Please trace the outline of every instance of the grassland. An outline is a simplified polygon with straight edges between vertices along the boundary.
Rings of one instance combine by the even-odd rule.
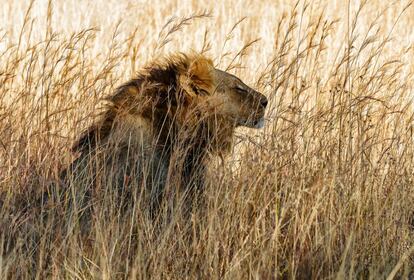
[[[0,279],[123,279],[354,279],[406,279],[414,276],[414,204],[413,71],[414,9],[409,1],[225,1],[218,3],[203,1],[34,1],[0,0],[0,269]],[[63,205],[55,205],[48,216],[55,216],[44,221],[45,210],[34,205],[39,195],[55,181],[61,169],[74,159],[69,149],[76,136],[91,123],[103,98],[136,73],[146,62],[170,52],[202,51],[213,58],[218,68],[227,69],[269,97],[270,102],[265,129],[260,131],[238,130],[235,151],[222,162],[213,162],[209,172],[205,207],[195,210],[190,219],[178,217],[160,232],[139,210],[142,205],[137,205],[127,223],[121,223],[117,210],[108,197],[107,208],[96,214],[88,243],[81,234],[76,216],[59,212]]]

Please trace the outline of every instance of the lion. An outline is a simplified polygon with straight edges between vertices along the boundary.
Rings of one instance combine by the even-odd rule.
[[[98,189],[105,187],[118,190],[116,195],[123,201],[121,193],[130,196],[131,192],[147,193],[154,206],[158,207],[162,197],[180,190],[188,194],[202,191],[205,179],[205,169],[211,157],[227,155],[232,148],[235,129],[240,126],[251,128],[262,128],[268,100],[265,96],[243,83],[238,77],[214,67],[212,60],[200,54],[175,54],[146,66],[135,78],[120,86],[109,99],[109,104],[103,113],[101,120],[93,124],[77,139],[72,149],[78,156],[65,173],[65,178],[83,189],[80,194],[87,199],[100,193]]]

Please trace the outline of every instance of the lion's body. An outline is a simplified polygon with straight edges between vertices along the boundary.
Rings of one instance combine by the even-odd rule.
[[[234,130],[238,125],[257,126],[262,120],[267,101],[265,97],[244,85],[238,78],[214,68],[211,61],[199,55],[188,56],[179,55],[169,58],[165,62],[152,64],[134,79],[120,87],[110,99],[111,103],[103,115],[101,120],[89,128],[79,139],[72,149],[80,155],[66,172],[65,178],[80,185],[87,186],[87,197],[103,186],[126,192],[130,191],[147,192],[153,202],[158,201],[162,194],[179,190],[186,192],[202,189],[204,180],[205,166],[210,156],[228,152],[231,148]]]

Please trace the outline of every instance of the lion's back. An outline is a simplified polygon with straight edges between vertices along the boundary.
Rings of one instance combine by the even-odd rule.
[[[130,116],[122,116],[113,123],[110,130],[104,135],[99,135],[99,131],[89,131],[89,136],[94,140],[83,141],[88,144],[82,149],[78,158],[65,171],[63,177],[66,185],[73,186],[72,188],[78,195],[80,200],[88,202],[94,198],[106,200],[101,196],[111,194],[110,197],[123,201],[132,197],[138,193],[147,197],[152,203],[156,203],[159,199],[167,180],[169,163],[166,154],[154,146],[155,137],[146,123],[138,117]]]

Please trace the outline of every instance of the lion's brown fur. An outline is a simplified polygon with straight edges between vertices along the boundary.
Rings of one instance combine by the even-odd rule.
[[[109,179],[119,187],[126,188],[133,182],[135,186],[149,186],[152,199],[169,189],[197,190],[203,187],[206,160],[212,155],[226,153],[231,149],[234,130],[238,124],[236,111],[253,110],[244,114],[243,123],[248,123],[249,116],[263,116],[265,105],[256,110],[251,109],[266,98],[244,85],[238,78],[214,68],[212,61],[200,55],[189,55],[179,54],[148,66],[135,78],[118,88],[114,95],[109,98],[111,103],[103,115],[102,120],[89,128],[73,146],[73,151],[80,154],[69,170],[74,178],[83,178],[89,180],[88,185],[97,185],[100,178]],[[234,83],[239,83],[246,87],[248,91],[244,97],[239,97],[234,88],[227,85],[226,76]],[[102,185],[108,185],[107,181]]]

